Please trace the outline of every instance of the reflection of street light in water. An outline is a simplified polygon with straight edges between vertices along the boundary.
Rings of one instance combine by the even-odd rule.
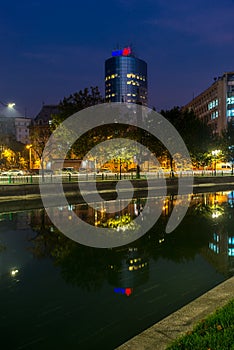
[[[223,216],[223,208],[218,205],[219,202],[217,198],[217,194],[215,193],[214,195],[213,204],[211,208],[212,210],[212,215],[211,213],[212,219],[215,219],[221,216],[222,214]]]
[[[15,268],[13,268],[10,272],[11,276],[13,277],[17,276],[15,275],[18,274],[19,270]]]

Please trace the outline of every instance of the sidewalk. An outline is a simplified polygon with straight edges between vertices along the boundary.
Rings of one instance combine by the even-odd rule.
[[[222,307],[230,300],[234,298],[234,276],[214,288],[180,309],[157,323],[143,332],[117,348],[115,350],[163,350],[174,340],[180,336],[193,329],[194,325],[212,313],[216,311],[216,309]]]

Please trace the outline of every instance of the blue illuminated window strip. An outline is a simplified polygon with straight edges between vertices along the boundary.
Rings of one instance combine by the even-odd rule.
[[[231,110],[227,110],[227,117],[234,117],[234,109],[229,109]]]
[[[218,111],[216,111],[212,113],[211,116],[211,120],[218,118]]]
[[[216,253],[219,254],[219,246],[215,245],[217,244],[209,243],[209,248]]]
[[[228,244],[230,244],[234,245],[234,237],[229,237],[228,242]]]
[[[228,251],[228,255],[230,256],[234,256],[234,248],[229,248]]]
[[[210,110],[218,106],[218,99],[214,100],[209,103],[208,104],[208,110]]]
[[[234,104],[234,96],[230,96],[232,97],[228,97],[227,100],[227,104],[229,105]]]

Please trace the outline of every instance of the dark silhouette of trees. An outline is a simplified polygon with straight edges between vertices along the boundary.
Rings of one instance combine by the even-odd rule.
[[[189,151],[193,163],[199,166],[205,166],[208,160],[207,157],[207,153],[212,146],[214,139],[211,130],[208,125],[204,123],[201,119],[197,118],[192,110],[190,111],[177,106],[171,109],[166,111],[162,110],[161,113],[177,130],[184,141]]]
[[[102,103],[104,103],[104,99],[101,94],[98,87],[94,87],[89,88],[91,89],[85,88],[82,90],[78,91],[80,92],[76,92],[68,97],[64,97],[64,99],[58,104],[59,114],[53,116],[53,125],[55,126],[62,122],[67,118],[75,113],[80,111],[86,108]]]

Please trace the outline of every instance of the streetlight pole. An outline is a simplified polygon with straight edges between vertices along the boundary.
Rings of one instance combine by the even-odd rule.
[[[216,176],[217,161],[217,156],[220,152],[220,150],[215,150],[211,152],[213,153],[212,154],[214,157],[214,175]]]
[[[26,145],[26,147],[29,151],[29,170],[31,170],[31,166],[32,154],[32,145],[30,144],[31,145]]]
[[[120,181],[121,179],[121,169],[122,165],[121,158],[120,159]]]

